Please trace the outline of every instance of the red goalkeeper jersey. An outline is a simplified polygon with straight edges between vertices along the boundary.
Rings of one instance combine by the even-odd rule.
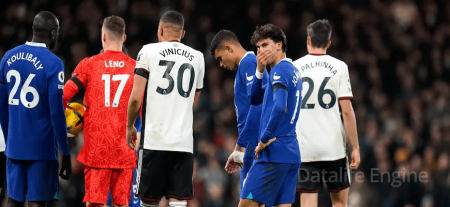
[[[65,105],[80,89],[85,88],[84,103],[86,110],[84,117],[84,143],[77,160],[89,167],[102,168],[134,168],[136,164],[136,153],[126,144],[126,130],[128,101],[132,90],[134,78],[135,61],[123,53],[118,51],[108,51],[85,59],[80,62],[73,73],[71,78],[66,84],[64,88],[64,101]]]

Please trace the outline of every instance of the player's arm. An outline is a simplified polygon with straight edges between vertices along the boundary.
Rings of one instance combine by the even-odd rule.
[[[7,99],[8,101],[8,94],[6,84],[6,80],[5,80],[3,75],[4,71],[3,67],[5,63],[4,63],[7,56],[6,54],[5,54],[0,63],[0,114],[2,114],[0,117],[0,125],[2,129],[4,140],[6,144],[6,142],[8,131],[9,114],[8,110],[9,110]]]
[[[87,74],[84,73],[85,69],[85,67],[88,67],[88,60],[90,59],[83,59],[78,65],[72,74],[72,76],[67,82],[64,86],[64,94],[63,96],[64,106],[67,106],[68,103],[72,98],[74,96],[81,90],[85,88],[87,83]]]
[[[200,96],[201,92],[203,88],[203,83],[205,71],[204,58],[202,53],[199,54],[201,54],[201,58],[199,74],[198,75],[196,87],[196,91],[193,104],[193,107],[195,107],[198,102],[198,100]]]
[[[133,138],[135,141],[136,137],[136,129],[134,128],[134,124],[137,117],[138,116],[141,103],[142,94],[144,93],[147,82],[149,76],[149,72],[146,70],[141,68],[137,68],[135,72],[133,87],[129,100],[128,107],[127,131],[127,138],[128,143],[133,150],[135,146],[133,142],[129,142],[133,140],[128,140],[129,139]],[[131,134],[129,135],[129,133],[128,135],[129,129]]]
[[[263,88],[263,82],[265,70],[267,63],[268,59],[270,56],[272,52],[271,50],[267,50],[263,52],[261,52],[258,48],[257,59],[257,63],[255,75],[254,82],[252,85],[250,97],[250,104],[253,105],[258,105],[263,103],[264,94],[265,90]]]
[[[274,133],[278,127],[285,113],[285,109],[287,108],[288,90],[287,85],[287,80],[280,74],[280,78],[272,83],[267,84],[272,84],[273,100],[273,105],[270,116],[268,121],[268,125],[265,132],[262,133],[260,140],[256,149],[255,150],[255,157],[258,158],[258,153],[264,148],[277,139],[273,136],[273,132]]]
[[[350,141],[353,148],[351,155],[351,162],[349,166],[351,169],[355,169],[359,166],[360,162],[359,144],[358,141],[357,128],[355,114],[352,105],[351,100],[353,97],[350,80],[348,72],[348,67],[344,62],[342,66],[341,78],[338,91],[339,102],[341,109],[344,125],[345,129]]]
[[[349,167],[352,169],[356,169],[359,165],[360,161],[359,154],[359,145],[357,133],[357,128],[355,114],[352,105],[351,100],[345,99],[341,100],[338,101],[341,107],[343,120],[344,122],[344,126],[346,130],[348,136],[353,148],[353,150],[351,158],[352,159],[351,163]]]
[[[60,177],[67,180],[72,172],[71,165],[70,155],[67,136],[67,127],[64,110],[63,97],[61,87],[64,82],[64,67],[61,61],[57,61],[52,68],[54,69],[52,73],[48,76],[48,89],[50,110],[51,120],[53,128],[54,135],[57,139],[57,143],[61,151],[63,158],[62,167],[60,173]]]

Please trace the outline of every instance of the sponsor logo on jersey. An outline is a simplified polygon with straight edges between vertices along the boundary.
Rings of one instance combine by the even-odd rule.
[[[279,80],[281,76],[276,76],[276,72],[275,71],[273,78],[275,80]]]
[[[254,77],[255,76],[248,76],[247,72],[246,74],[246,77],[247,81],[252,81]]]

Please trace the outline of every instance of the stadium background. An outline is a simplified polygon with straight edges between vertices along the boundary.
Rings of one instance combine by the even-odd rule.
[[[215,33],[221,29],[228,29],[236,33],[242,44],[247,50],[256,50],[248,41],[256,26],[270,22],[280,26],[287,35],[288,45],[287,56],[296,59],[306,54],[306,25],[320,18],[328,18],[333,26],[332,45],[328,53],[348,63],[354,95],[353,102],[357,119],[362,162],[358,171],[364,173],[364,182],[354,182],[350,190],[349,206],[364,206],[403,207],[410,206],[437,207],[450,206],[450,105],[450,1],[442,0],[287,0],[283,1],[251,0],[185,0],[181,1],[159,0],[148,1],[138,0],[64,0],[1,0],[0,5],[0,54],[31,39],[33,18],[38,11],[47,10],[56,14],[60,21],[60,34],[57,47],[54,51],[64,62],[67,79],[79,61],[100,51],[100,23],[107,15],[118,15],[125,18],[127,39],[125,44],[131,57],[135,58],[142,45],[157,41],[156,32],[160,15],[172,8],[184,14],[186,35],[182,42],[204,53],[206,64],[205,87],[198,105],[195,109],[194,126],[196,168],[194,178],[196,199],[189,206],[221,207],[238,205],[239,174],[227,175],[223,169],[226,159],[233,149],[237,135],[233,98],[234,73],[220,68],[208,51],[209,44]],[[50,206],[80,206],[84,193],[82,164],[74,162],[74,173],[69,182],[60,180],[62,202],[54,202]],[[428,178],[423,182],[401,182],[399,187],[392,187],[392,181],[374,182],[369,180],[374,169],[391,174],[398,171],[402,178],[413,172],[427,172]],[[82,135],[79,139],[70,139],[73,162],[82,146]],[[326,193],[321,193],[319,206],[330,206]],[[75,101],[82,102],[81,96],[77,96]]]

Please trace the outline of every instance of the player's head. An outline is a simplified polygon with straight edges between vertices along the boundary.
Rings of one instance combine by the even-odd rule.
[[[125,22],[122,17],[114,16],[109,16],[104,19],[102,25],[102,41],[103,47],[105,47],[105,43],[117,43],[121,44],[126,41],[125,28]]]
[[[52,13],[47,11],[42,11],[37,14],[34,19],[33,24],[33,39],[40,39],[38,40],[43,41],[47,44],[48,48],[52,49],[55,47],[59,33],[59,21],[56,16]]]
[[[184,27],[184,19],[181,13],[172,10],[165,13],[160,19],[158,30],[158,34],[157,34],[159,43],[160,42],[167,41],[172,41],[174,40],[181,41],[185,34]]]
[[[234,33],[228,30],[220,30],[214,37],[211,43],[210,48],[211,55],[219,62],[221,67],[230,70],[236,70],[238,66],[239,62],[242,57],[237,57],[237,50],[243,50],[243,49],[238,40],[238,39]]]
[[[287,40],[285,35],[281,28],[273,24],[267,24],[256,28],[251,38],[251,44],[255,45],[258,49],[258,53],[263,52],[267,50],[272,50],[273,54],[268,60],[267,64],[273,64],[277,57],[282,55],[286,52],[287,46]]]
[[[328,20],[324,19],[322,20],[318,20],[308,25],[307,30],[307,44],[308,50],[309,52],[311,48],[317,48],[328,49],[328,48],[331,44],[331,37],[332,29],[331,25]]]

